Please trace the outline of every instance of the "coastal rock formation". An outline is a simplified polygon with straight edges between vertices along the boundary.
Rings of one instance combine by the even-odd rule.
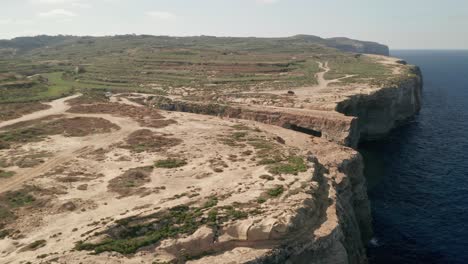
[[[415,115],[421,107],[422,76],[418,68],[401,63],[398,59],[378,57],[385,64],[392,65],[393,76],[378,85],[364,87],[354,86],[346,86],[347,91],[340,94],[339,100],[333,96],[333,102],[323,102],[319,109],[286,107],[260,107],[251,101],[247,104],[232,103],[228,104],[196,102],[158,97],[152,97],[145,101],[149,104],[165,110],[187,112],[250,120],[291,129],[324,139],[355,148],[360,141],[369,140],[383,136],[403,121]],[[327,191],[330,204],[326,210],[326,221],[309,230],[305,219],[312,219],[310,215],[316,208],[303,207],[297,214],[297,220],[292,226],[299,227],[296,236],[293,229],[286,232],[295,239],[291,241],[284,237],[282,245],[250,261],[244,260],[245,263],[366,263],[365,245],[370,239],[372,235],[370,208],[366,190],[366,184],[363,174],[363,162],[359,154],[343,147],[332,150],[326,148],[327,144],[321,142],[313,151],[318,170],[315,177],[322,178],[322,183],[330,187]],[[207,261],[222,263],[232,254],[237,255],[241,253],[228,252],[212,257],[208,257],[193,263],[203,263]],[[271,234],[262,237],[272,239]],[[301,89],[294,93],[301,95]],[[249,241],[248,236],[244,236],[245,241]],[[328,98],[322,94],[320,98]]]
[[[421,109],[421,100],[422,78],[419,68],[412,66],[407,69],[407,75],[396,83],[391,84],[387,84],[382,88],[371,92],[367,94],[358,94],[349,96],[349,98],[337,104],[336,111],[344,114],[348,116],[358,117],[360,136],[361,140],[369,140],[381,138],[386,135],[399,124],[414,116]]]
[[[388,48],[383,45],[340,38],[330,39],[302,35],[279,39],[195,37],[180,38],[127,35],[111,37],[43,37],[19,39],[0,43],[8,48],[16,42],[14,51],[41,63],[41,69],[54,69],[46,78],[65,82],[63,87],[82,87],[80,94],[56,100],[17,115],[7,115],[0,124],[0,236],[0,258],[7,263],[45,262],[72,263],[263,263],[359,264],[367,262],[365,247],[372,235],[371,215],[363,169],[363,161],[356,149],[360,141],[381,137],[418,111],[421,105],[421,76],[419,70],[398,59],[387,57]],[[39,82],[34,76],[43,76],[33,66],[28,69],[12,68],[31,78],[31,87],[13,87],[22,81],[10,73],[0,79],[7,88],[0,99],[10,100],[19,94],[27,97],[33,91],[48,88],[49,82]],[[81,121],[100,120],[104,128],[96,130],[94,125],[84,125]],[[75,65],[86,65],[86,71],[72,73]],[[75,51],[79,48],[87,51],[86,59]],[[30,107],[13,104],[5,108],[18,109]],[[65,54],[66,61],[56,57],[57,53]],[[56,72],[59,66],[64,68],[64,73]]]
[[[403,72],[392,79],[376,87],[367,87],[363,90],[359,85],[353,90],[348,87],[346,92],[339,94],[339,100],[334,95],[333,102],[321,102],[322,106],[314,104],[315,108],[273,107],[258,106],[249,101],[249,103],[224,103],[202,102],[173,99],[161,96],[151,97],[147,100],[148,104],[164,110],[186,112],[250,120],[256,121],[288,128],[315,136],[322,137],[346,146],[356,148],[359,142],[379,138],[386,135],[399,124],[415,115],[421,109],[421,100],[422,78],[419,68],[402,64],[395,59],[395,65],[401,65],[398,70]],[[334,109],[328,105],[334,105]],[[323,93],[319,95],[324,97]]]

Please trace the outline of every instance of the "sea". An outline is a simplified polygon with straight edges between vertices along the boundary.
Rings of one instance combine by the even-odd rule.
[[[421,68],[424,80],[423,95],[423,105],[420,113],[404,125],[394,130],[386,139],[362,144],[359,149],[363,155],[366,167],[365,174],[368,181],[368,191],[372,209],[374,237],[368,247],[368,256],[370,264],[468,264],[468,51],[458,50],[392,50],[391,55],[405,60],[409,63],[417,65]]]

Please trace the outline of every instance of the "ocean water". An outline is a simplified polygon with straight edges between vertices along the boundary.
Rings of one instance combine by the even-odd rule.
[[[420,113],[407,124],[397,129],[385,140],[364,144],[360,149],[366,161],[366,175],[369,185],[369,195],[371,202],[375,237],[368,249],[370,264],[400,263],[405,264],[426,264],[435,263],[464,264],[468,263],[468,51],[393,51],[392,56],[403,58],[410,63],[420,66],[424,75],[423,107]]]

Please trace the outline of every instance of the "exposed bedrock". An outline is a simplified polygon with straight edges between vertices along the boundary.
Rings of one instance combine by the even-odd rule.
[[[322,180],[323,185],[328,186],[328,199],[324,199],[330,204],[322,204],[325,208],[325,214],[320,225],[306,228],[310,218],[306,216],[314,214],[307,208],[302,208],[302,212],[295,218],[298,224],[298,217],[303,220],[295,240],[287,241],[269,254],[248,263],[261,263],[330,264],[347,263],[352,264],[367,263],[365,245],[372,235],[370,207],[367,197],[366,185],[363,174],[362,157],[356,152],[347,152],[346,156],[334,157],[324,153],[332,149],[328,149],[323,152],[323,158],[319,159],[317,169],[319,170],[317,178]],[[345,158],[339,161],[341,157]]]
[[[151,103],[161,109],[171,111],[176,111],[218,116],[250,120],[278,126],[295,130],[315,136],[322,137],[346,146],[356,147],[359,140],[359,132],[357,119],[355,117],[345,116],[339,113],[328,111],[306,110],[299,109],[265,108],[247,106],[227,105],[215,103],[204,103],[174,100],[163,97],[155,97]]]
[[[421,73],[419,68],[413,67],[407,78],[400,80],[398,84],[390,85],[386,87],[379,89],[372,93],[368,94],[359,94],[348,97],[348,99],[337,104],[336,111],[344,114],[348,116],[358,117],[358,124],[361,141],[378,139],[383,137],[388,134],[391,130],[408,119],[414,116],[421,108],[421,92],[423,83]]]
[[[363,171],[363,161],[359,153],[351,148],[356,148],[359,141],[376,139],[383,136],[402,122],[415,115],[421,107],[422,76],[418,68],[414,67],[401,78],[379,88],[368,90],[372,92],[352,95],[337,103],[335,111],[323,111],[274,107],[260,107],[245,105],[228,105],[216,103],[175,100],[164,97],[154,97],[147,100],[148,104],[165,110],[187,112],[250,120],[291,129],[313,135],[318,143],[311,146],[311,158],[316,164],[315,181],[320,183],[320,195],[304,200],[281,235],[272,240],[272,234],[266,233],[263,237],[275,245],[274,249],[259,257],[241,263],[309,263],[316,264],[347,263],[352,264],[367,263],[365,246],[372,236],[372,229],[370,208]],[[239,238],[225,243],[222,251],[245,246],[261,249],[261,242],[256,240],[250,241],[248,236],[247,242]],[[214,263],[222,258],[222,254],[217,257],[208,257],[193,263]]]

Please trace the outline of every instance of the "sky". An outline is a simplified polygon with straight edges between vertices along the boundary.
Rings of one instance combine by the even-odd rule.
[[[42,34],[90,35],[95,36],[123,34],[141,34],[183,36],[205,35],[230,36],[285,37],[300,34],[307,34],[325,37],[347,37],[362,40],[374,41],[389,45],[391,49],[468,49],[468,0],[297,0],[106,0],[0,0],[0,39],[7,39],[19,36],[32,36]]]

